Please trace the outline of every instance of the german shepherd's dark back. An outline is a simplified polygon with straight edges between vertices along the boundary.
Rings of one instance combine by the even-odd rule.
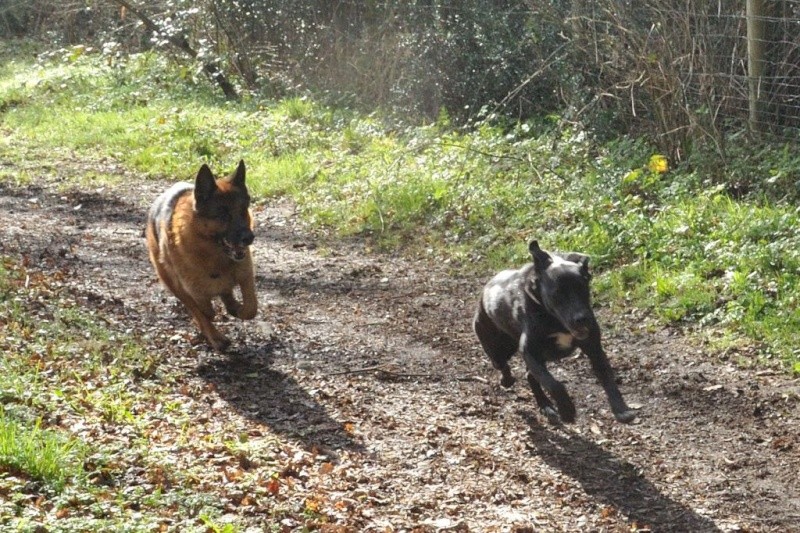
[[[177,183],[158,197],[148,212],[146,234],[149,256],[158,276],[164,284],[187,308],[201,332],[215,350],[224,351],[231,342],[213,326],[214,311],[212,300],[219,296],[230,314],[241,319],[253,319],[257,310],[254,279],[254,268],[249,247],[254,239],[252,217],[249,210],[250,199],[245,182],[245,164],[241,160],[236,170],[226,178],[216,179],[207,165],[201,166],[194,183]],[[236,301],[233,292],[237,286],[241,289],[242,303]]]

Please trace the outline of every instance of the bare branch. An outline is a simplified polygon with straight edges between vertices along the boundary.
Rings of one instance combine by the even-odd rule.
[[[183,35],[174,35],[167,32],[136,6],[126,0],[108,0],[125,9],[140,20],[148,30],[161,35],[165,35],[170,44],[195,60],[198,59],[198,53]],[[220,86],[226,98],[236,101],[239,97],[235,88],[217,66],[212,63],[207,62],[203,62],[203,69],[206,74]]]

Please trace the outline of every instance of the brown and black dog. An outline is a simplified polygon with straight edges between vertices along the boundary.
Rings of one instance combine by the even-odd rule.
[[[254,239],[252,218],[249,209],[250,198],[245,183],[245,163],[241,160],[236,170],[228,177],[216,179],[207,165],[202,165],[193,184],[177,183],[158,197],[148,212],[146,235],[149,257],[161,281],[186,306],[201,332],[215,350],[223,352],[231,342],[213,325],[214,311],[212,300],[219,296],[229,314],[242,319],[253,319],[257,310],[253,263],[249,247]],[[235,286],[241,287],[242,304],[237,301],[233,293]]]

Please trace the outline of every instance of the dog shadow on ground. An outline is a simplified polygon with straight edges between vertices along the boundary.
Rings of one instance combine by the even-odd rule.
[[[554,431],[552,427],[542,425],[532,412],[520,413],[529,425],[530,454],[541,458],[544,462],[578,482],[586,493],[599,502],[623,513],[631,520],[654,531],[678,531],[711,532],[721,531],[711,520],[698,514],[690,508],[662,494],[657,487],[637,473],[636,466],[615,456],[591,441],[574,433],[567,434],[561,431]]]
[[[244,353],[214,356],[200,365],[196,371],[202,378],[213,385],[222,398],[234,408],[254,422],[265,424],[274,432],[298,441],[307,449],[316,449],[323,453],[336,456],[337,451],[344,450],[358,452],[364,451],[363,445],[347,431],[345,423],[333,419],[322,404],[314,397],[324,391],[308,390],[293,377],[271,367],[270,363],[274,353],[287,351],[279,340],[271,340]]]

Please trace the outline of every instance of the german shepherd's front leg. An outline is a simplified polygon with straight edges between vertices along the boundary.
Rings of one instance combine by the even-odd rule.
[[[187,307],[192,315],[195,322],[203,335],[217,352],[224,353],[230,345],[230,340],[215,327],[212,322],[214,315],[213,307],[209,301],[208,306],[209,310],[199,309],[187,304]]]
[[[240,307],[236,316],[243,320],[253,319],[256,315],[257,311],[257,302],[254,279],[251,275],[247,280],[240,285],[242,296],[242,304]]]
[[[232,291],[222,294],[221,298],[229,314],[243,320],[248,320],[254,318],[257,312],[257,302],[253,268],[252,264],[245,268],[236,280],[240,288],[242,297],[242,303],[239,303],[235,298]]]
[[[230,341],[214,327],[212,321],[214,317],[214,312],[210,300],[204,303],[198,303],[193,296],[186,291],[181,284],[174,279],[172,271],[165,267],[154,254],[152,246],[150,252],[152,261],[156,268],[158,276],[171,292],[182,302],[189,312],[201,333],[216,351],[223,352],[229,347]]]
[[[193,296],[179,288],[173,291],[176,296],[187,308],[201,333],[211,345],[213,349],[220,353],[225,352],[230,345],[230,340],[224,335],[213,325],[212,321],[215,315],[211,300],[203,301],[198,302]]]

